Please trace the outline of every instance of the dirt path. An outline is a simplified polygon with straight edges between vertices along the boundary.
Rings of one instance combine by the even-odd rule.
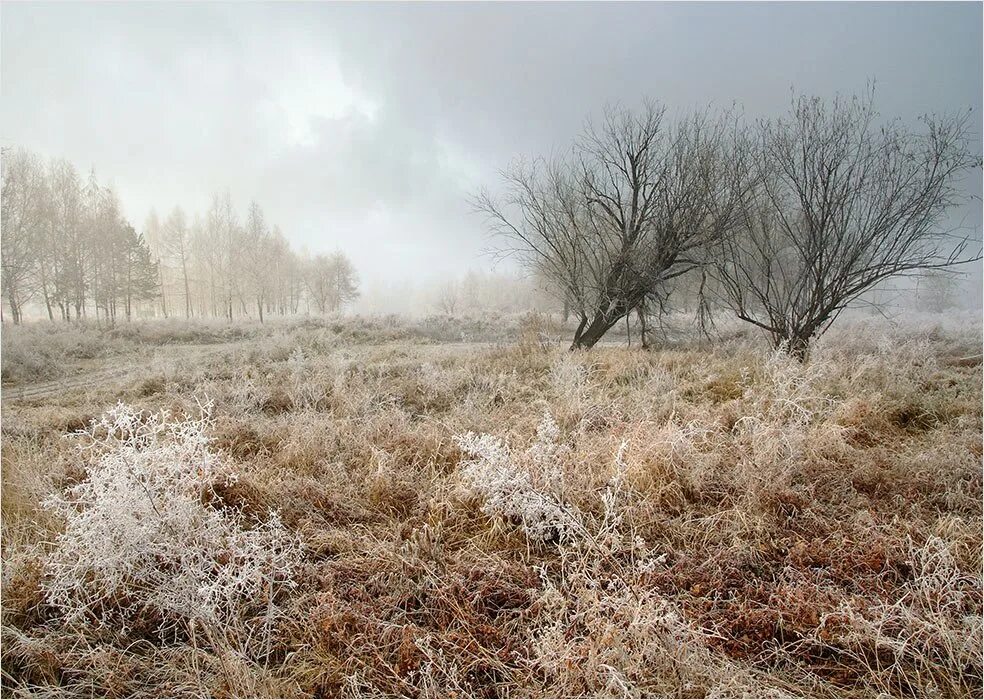
[[[177,361],[203,362],[209,358],[244,346],[241,341],[218,344],[182,345],[162,346],[155,348],[151,355],[129,360],[126,366],[119,367],[122,357],[107,358],[102,362],[113,363],[117,366],[84,370],[74,374],[56,379],[18,385],[3,386],[0,390],[0,400],[5,401],[31,401],[81,390],[111,381],[120,381],[126,379],[133,381],[153,374],[158,371],[162,363]]]
[[[4,401],[13,401],[38,399],[70,392],[90,386],[98,382],[104,382],[110,379],[121,378],[130,371],[125,369],[104,369],[54,380],[14,387],[4,387],[0,393],[0,398]]]

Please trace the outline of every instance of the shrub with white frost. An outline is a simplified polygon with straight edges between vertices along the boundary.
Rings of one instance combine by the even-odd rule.
[[[459,471],[467,488],[483,499],[483,512],[491,516],[517,521],[531,540],[546,541],[555,538],[562,541],[570,538],[577,525],[577,516],[572,507],[562,502],[560,495],[562,487],[562,473],[557,460],[563,447],[556,442],[560,430],[548,412],[538,427],[536,442],[526,452],[514,454],[503,441],[490,435],[470,433],[455,438],[457,445],[469,458],[463,461]]]
[[[247,615],[252,607],[269,615],[277,588],[293,585],[292,575],[300,557],[299,543],[273,512],[262,522],[249,519],[239,508],[223,505],[212,488],[220,480],[233,481],[236,475],[223,473],[218,459],[209,449],[207,410],[200,418],[173,419],[166,413],[147,416],[121,402],[83,432],[80,452],[85,461],[85,478],[61,494],[52,495],[44,504],[62,516],[65,526],[45,564],[44,591],[48,603],[60,611],[65,622],[131,624],[139,617],[156,622],[162,629],[183,623],[224,624]]]

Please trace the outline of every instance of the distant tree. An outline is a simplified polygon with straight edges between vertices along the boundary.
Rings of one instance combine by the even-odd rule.
[[[135,231],[132,226],[124,222],[122,229],[121,249],[122,273],[122,294],[125,305],[125,312],[127,321],[131,320],[134,306],[137,302],[154,300],[158,293],[158,269],[149,247],[142,236]]]
[[[64,320],[71,321],[73,302],[78,315],[81,309],[81,300],[84,290],[83,271],[86,243],[83,230],[84,212],[83,193],[78,173],[72,164],[62,160],[50,163],[48,176],[51,195],[51,216],[50,247],[45,251],[50,257],[52,281],[52,294]]]
[[[969,149],[968,117],[924,118],[925,130],[916,134],[895,120],[879,127],[871,93],[863,98],[837,99],[830,103],[806,96],[795,99],[787,117],[758,123],[752,134],[756,156],[750,163],[750,180],[754,185],[741,200],[741,233],[723,239],[714,269],[725,300],[738,317],[767,331],[777,347],[786,347],[794,356],[805,360],[811,340],[825,331],[843,310],[869,288],[890,277],[946,268],[961,262],[980,259],[980,251],[968,251],[967,240],[956,240],[943,225],[947,211],[961,200],[957,184],[960,175],[981,162]]]
[[[21,323],[23,305],[33,294],[32,284],[38,271],[39,253],[48,215],[48,194],[43,165],[35,156],[26,151],[4,148],[2,152],[2,203],[0,209],[2,232],[0,236],[0,272],[3,296],[9,307],[13,323]]]
[[[269,236],[268,247],[269,281],[269,293],[267,299],[268,312],[275,312],[281,315],[286,314],[289,304],[289,291],[292,255],[289,244],[278,226],[274,226]]]
[[[309,298],[314,304],[317,311],[322,315],[326,313],[331,293],[331,286],[329,265],[327,256],[317,255],[305,262],[304,276],[305,284]]]
[[[130,320],[139,306],[160,298],[160,310],[166,318],[183,296],[186,317],[223,315],[232,321],[238,306],[240,315],[247,316],[254,307],[261,321],[270,313],[297,313],[304,296],[317,295],[322,313],[338,310],[358,296],[358,279],[352,264],[340,253],[320,257],[315,265],[304,264],[277,225],[268,226],[258,202],[251,203],[244,226],[240,224],[228,192],[214,198],[205,215],[193,214],[191,226],[182,208],[176,207],[162,224],[153,209],[147,218],[141,236],[122,218],[119,201],[112,189],[100,185],[93,170],[83,184],[73,164],[57,159],[45,166],[38,157],[24,150],[4,149],[2,155],[2,232],[0,236],[0,295],[14,323],[22,321],[25,303],[40,296],[52,321],[56,310],[64,321],[82,320],[94,313],[97,322],[115,323],[120,314]]]
[[[234,312],[234,301],[237,297],[241,297],[240,287],[239,272],[242,249],[243,232],[232,203],[230,194],[227,190],[222,196],[216,197],[217,213],[220,229],[220,245],[223,252],[221,265],[224,296],[224,314],[231,322]]]
[[[359,297],[358,284],[358,277],[354,267],[345,255],[339,252],[335,252],[329,257],[330,263],[332,286],[331,311],[338,311]]]
[[[358,280],[354,268],[349,260],[339,252],[328,256],[319,254],[309,261],[306,267],[305,279],[307,290],[319,313],[336,312],[358,297]]]
[[[918,282],[917,293],[919,304],[926,310],[935,313],[942,313],[956,306],[957,276],[953,273],[943,270],[932,270],[920,277]]]
[[[123,296],[123,282],[124,254],[126,245],[125,224],[122,218],[118,199],[111,189],[99,185],[92,173],[84,193],[85,201],[85,234],[87,290],[97,322],[101,320],[115,324],[117,303]]]
[[[147,244],[157,268],[159,296],[161,304],[161,313],[164,318],[168,318],[167,291],[164,276],[164,261],[167,256],[163,226],[155,209],[151,209],[144,223],[143,236]]]
[[[202,307],[208,309],[208,314],[214,317],[220,315],[223,256],[224,256],[222,214],[219,199],[215,196],[193,238],[192,247],[198,273],[202,280],[202,297]]]
[[[189,269],[191,250],[191,234],[185,213],[180,207],[175,207],[164,224],[164,248],[170,258],[176,265],[181,274],[186,318],[190,318],[192,314],[192,303],[189,276]]]
[[[271,282],[270,273],[271,238],[262,210],[255,200],[250,205],[243,233],[240,257],[242,264],[242,272],[247,291],[253,298],[260,322],[264,321],[264,306],[269,295]]]
[[[438,290],[437,299],[438,308],[446,315],[454,315],[459,305],[461,299],[462,293],[460,286],[456,280],[451,280],[442,284]]]

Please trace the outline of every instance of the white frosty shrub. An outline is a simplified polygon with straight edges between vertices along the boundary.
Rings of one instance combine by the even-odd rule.
[[[832,405],[832,400],[820,390],[819,386],[827,371],[826,365],[821,362],[802,363],[794,359],[786,352],[780,349],[772,353],[765,363],[763,380],[750,391],[751,398],[757,403],[763,418],[783,424],[805,426],[812,422],[817,414]]]
[[[571,538],[578,523],[576,512],[560,499],[563,477],[558,458],[564,448],[556,442],[560,430],[548,412],[538,426],[537,439],[529,449],[520,454],[514,454],[503,441],[490,435],[471,433],[455,437],[456,444],[469,457],[460,465],[460,474],[466,487],[483,500],[483,512],[489,515],[519,522],[530,540],[545,541],[556,538],[562,541]]]
[[[574,410],[580,410],[587,401],[590,376],[590,372],[576,356],[565,354],[553,362],[550,367],[548,376],[550,384],[557,397]]]
[[[526,452],[526,457],[529,461],[533,478],[541,487],[556,495],[562,494],[564,487],[564,475],[560,460],[568,448],[558,442],[560,435],[560,428],[549,411],[545,411],[537,428],[536,440]]]
[[[286,362],[289,378],[290,395],[295,405],[305,407],[313,406],[317,400],[313,390],[313,376],[312,368],[302,348],[296,346],[291,352]]]
[[[788,470],[797,468],[804,451],[810,449],[810,428],[835,405],[833,399],[821,390],[821,384],[828,372],[827,366],[821,362],[801,363],[780,349],[771,354],[763,366],[763,376],[748,388],[745,399],[746,415],[735,422],[733,431],[738,438],[744,452],[757,467],[752,473],[754,480],[769,481],[778,478],[774,470],[778,467],[787,476]]]
[[[136,616],[150,614],[163,627],[191,621],[218,625],[242,618],[251,604],[270,614],[275,586],[294,586],[292,576],[300,555],[300,545],[273,512],[264,522],[252,521],[238,508],[220,505],[211,485],[220,479],[235,480],[234,474],[221,475],[219,462],[208,448],[209,418],[203,408],[202,417],[171,420],[167,413],[146,416],[121,402],[83,432],[81,452],[86,461],[85,478],[62,494],[52,495],[44,504],[64,518],[65,530],[57,539],[45,565],[44,592],[48,603],[61,611],[64,622],[130,624]]]

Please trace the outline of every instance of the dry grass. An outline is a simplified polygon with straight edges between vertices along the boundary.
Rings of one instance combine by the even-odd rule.
[[[557,331],[536,319],[496,327],[515,341],[494,346],[445,345],[408,327],[298,326],[252,332],[218,356],[148,365],[145,375],[52,398],[3,404],[3,692],[23,696],[737,696],[878,696],[979,697],[982,692],[982,407],[979,324],[962,329],[846,324],[823,340],[806,367],[787,361],[741,335],[713,345],[678,342],[657,352],[611,347],[572,355],[546,341]],[[70,433],[121,399],[140,409],[192,416],[205,396],[213,402],[213,449],[240,481],[215,487],[216,504],[260,517],[273,507],[305,547],[294,590],[283,593],[271,647],[261,654],[217,626],[163,638],[153,629],[119,631],[64,625],[43,595],[46,557],[60,526],[39,501],[83,479],[85,466]],[[495,492],[460,437],[472,432],[499,439],[525,492]],[[529,512],[546,503],[570,525],[568,534],[530,526]],[[32,377],[21,368],[8,373],[6,348],[24,340],[5,330],[4,377]],[[57,357],[37,329],[30,331],[37,355]],[[152,345],[152,328],[126,331]],[[543,431],[545,413],[556,423],[556,433]],[[123,355],[105,350],[107,363]]]

